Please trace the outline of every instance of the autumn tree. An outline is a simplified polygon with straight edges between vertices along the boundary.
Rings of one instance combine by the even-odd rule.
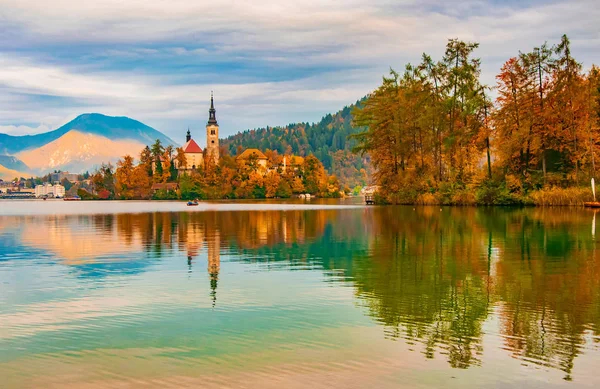
[[[122,199],[132,199],[134,196],[134,179],[133,181],[134,170],[133,157],[127,155],[117,162],[117,168],[115,174],[116,184],[115,182],[116,196]]]
[[[503,66],[500,73],[497,77],[498,83],[498,95],[497,102],[498,108],[494,116],[494,123],[499,147],[498,151],[501,165],[505,167],[505,173],[514,174],[522,178],[527,175],[531,162],[532,144],[538,144],[533,137],[534,116],[533,96],[537,94],[529,81],[527,69],[519,58],[514,57],[508,60]]]
[[[178,168],[183,168],[187,166],[187,159],[184,151],[183,148],[179,147],[177,149],[176,147],[175,166]]]
[[[277,196],[278,188],[279,190],[279,185],[281,180],[281,176],[275,171],[271,171],[267,173],[264,179],[265,193],[266,198],[272,198]]]
[[[144,166],[146,170],[146,172],[148,176],[152,176],[153,172],[153,155],[151,150],[149,146],[147,146],[141,151],[140,156],[140,165]]]
[[[155,143],[151,147],[152,158],[154,163],[154,170],[153,172],[155,181],[159,182],[162,181],[163,171],[163,165],[161,159],[165,151],[160,139],[156,139]]]
[[[94,189],[100,199],[113,199],[115,195],[115,190],[114,169],[111,164],[102,164],[94,173],[90,178]]]
[[[318,194],[323,190],[327,183],[327,176],[324,168],[321,162],[313,155],[309,155],[309,156],[305,158],[304,163],[302,166],[302,177],[303,185],[306,191],[311,194]]]

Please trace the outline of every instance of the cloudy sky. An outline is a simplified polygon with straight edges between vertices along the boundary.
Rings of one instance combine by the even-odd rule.
[[[586,69],[593,63],[600,64],[600,8],[596,0],[547,1],[533,0],[402,0],[338,1],[316,0],[207,1],[197,0],[0,0],[0,133],[29,134],[56,128],[82,113],[91,112],[133,117],[181,141],[188,126],[203,139],[210,93],[214,89],[217,114],[223,136],[245,129],[301,121],[318,121],[325,113],[334,112],[373,90],[390,67],[402,69],[407,62],[418,62],[422,52],[428,52],[436,59],[442,56],[447,39],[455,37],[481,43],[477,53],[483,60],[483,81],[494,85],[494,76],[505,60],[544,42],[556,43],[564,32],[571,38],[573,53]]]

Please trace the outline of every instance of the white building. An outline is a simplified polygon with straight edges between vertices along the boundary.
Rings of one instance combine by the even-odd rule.
[[[57,184],[53,185],[49,183],[46,183],[42,185],[37,185],[35,188],[35,196],[39,198],[40,197],[64,197],[65,193],[65,189],[63,185]]]

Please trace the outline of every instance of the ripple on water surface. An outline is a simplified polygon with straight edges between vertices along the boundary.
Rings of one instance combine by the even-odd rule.
[[[600,264],[591,230],[592,214],[580,211],[462,209],[335,207],[329,205],[213,204],[192,212],[175,203],[112,203],[106,207],[92,204],[89,215],[79,209],[70,213],[23,215],[49,203],[0,215],[0,342],[0,373],[7,387],[110,387],[135,385],[149,387],[370,387],[508,386],[547,387],[567,386],[594,387],[600,384],[595,372],[600,356]]]

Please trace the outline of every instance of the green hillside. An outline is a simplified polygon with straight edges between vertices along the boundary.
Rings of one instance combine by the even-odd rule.
[[[368,184],[370,169],[368,159],[354,154],[350,151],[354,145],[354,141],[348,139],[349,135],[363,131],[363,128],[352,128],[352,110],[360,101],[346,107],[334,114],[327,114],[317,123],[295,123],[282,127],[269,127],[244,131],[222,140],[222,144],[228,148],[229,152],[233,155],[237,154],[238,149],[255,148],[265,151],[269,149],[274,150],[281,154],[292,154],[302,156],[313,154],[322,162],[329,173],[337,176],[343,184],[351,187]]]

